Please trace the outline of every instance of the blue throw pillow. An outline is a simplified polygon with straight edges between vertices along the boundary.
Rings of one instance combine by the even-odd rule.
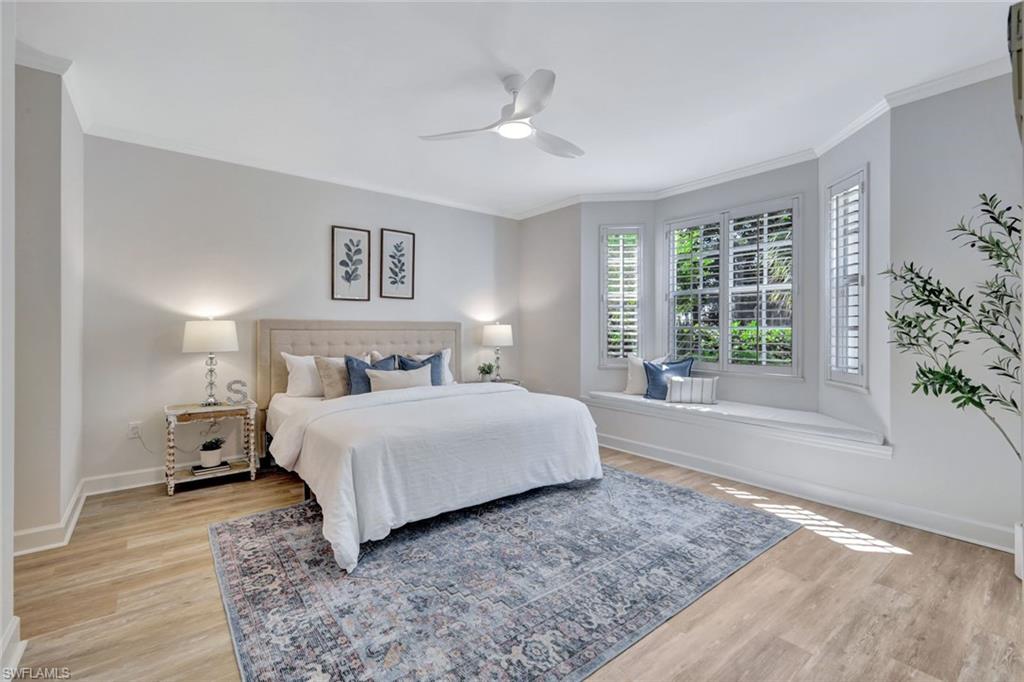
[[[430,365],[431,385],[436,386],[442,385],[443,381],[443,374],[442,353],[436,353],[422,360],[418,360],[412,357],[404,356],[399,356],[399,363],[400,369],[405,371],[419,369],[427,365]]]
[[[644,367],[647,378],[648,386],[644,398],[659,400],[665,400],[667,396],[668,384],[672,377],[689,377],[693,363],[693,357],[688,359],[670,362],[659,362],[655,363],[644,361]]]
[[[348,373],[350,394],[355,395],[371,392],[371,385],[366,370],[371,369],[389,371],[394,371],[397,367],[397,356],[390,355],[371,365],[358,358],[350,356],[345,356],[345,362]]]

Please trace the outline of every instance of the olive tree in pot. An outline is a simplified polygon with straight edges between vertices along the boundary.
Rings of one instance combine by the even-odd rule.
[[[919,357],[911,391],[934,396],[947,396],[957,408],[979,410],[998,432],[1016,458],[1021,461],[1020,428],[1021,409],[1018,400],[1021,384],[1021,218],[1009,207],[1004,207],[996,195],[981,194],[980,219],[962,220],[951,231],[953,241],[978,252],[991,268],[991,277],[974,285],[973,291],[948,286],[927,270],[911,262],[885,270],[896,286],[893,295],[893,310],[886,313],[893,343],[902,352]],[[973,377],[959,362],[958,356],[972,344],[981,347],[985,363],[985,375]],[[1015,529],[1016,574],[1024,578],[1024,529],[1019,522]],[[1001,413],[1013,415],[1015,427],[1011,432],[996,416]]]

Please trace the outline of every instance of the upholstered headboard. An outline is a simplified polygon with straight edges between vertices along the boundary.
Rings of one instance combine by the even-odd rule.
[[[319,355],[329,357],[365,354],[374,349],[386,354],[406,354],[425,353],[447,348],[452,348],[451,369],[456,380],[461,382],[461,322],[418,322],[306,320],[270,319],[257,321],[257,375],[256,398],[260,411],[265,410],[273,394],[285,392],[287,387],[287,370],[281,351],[296,355]]]

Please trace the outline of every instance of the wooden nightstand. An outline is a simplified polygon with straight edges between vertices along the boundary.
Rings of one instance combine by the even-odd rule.
[[[256,452],[256,402],[250,400],[235,405],[225,404],[213,406],[204,406],[196,404],[165,405],[165,414],[167,433],[165,467],[165,475],[168,495],[173,495],[176,483],[185,483],[249,471],[251,480],[255,480],[258,463]],[[227,419],[243,419],[243,451],[244,459],[229,460],[230,467],[227,471],[195,477],[190,469],[175,470],[175,427],[179,424],[201,422],[216,422]]]

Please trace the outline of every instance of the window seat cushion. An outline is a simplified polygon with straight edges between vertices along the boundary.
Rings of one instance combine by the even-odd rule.
[[[667,414],[681,414],[706,417],[725,421],[749,424],[792,432],[834,438],[866,444],[884,445],[884,435],[816,412],[786,409],[754,404],[726,401],[720,401],[716,404],[671,403],[622,392],[590,391],[590,397],[598,401],[612,401],[643,409],[656,416],[660,412]]]

